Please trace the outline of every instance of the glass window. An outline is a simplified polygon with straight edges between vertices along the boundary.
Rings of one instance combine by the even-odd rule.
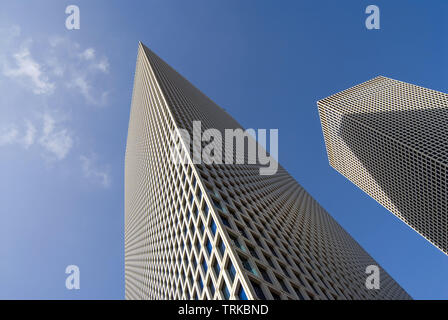
[[[279,294],[273,291],[271,291],[271,295],[272,295],[274,300],[281,300],[281,298]]]
[[[198,281],[201,292],[202,292],[203,288],[203,282],[201,277],[199,275]]]
[[[259,269],[262,276],[264,280],[270,283],[272,283],[272,281],[267,271],[267,270],[262,267],[259,266]]]
[[[218,200],[217,200],[213,198],[212,198],[214,206],[220,210],[222,211],[223,209],[221,205]]]
[[[228,289],[225,283],[224,283],[221,289],[223,295],[225,300],[229,300],[230,298],[230,294]]]
[[[216,259],[215,259],[212,265],[214,271],[217,278],[218,278],[220,272],[220,268],[218,263]]]
[[[230,260],[227,266],[227,271],[229,275],[232,282],[233,282],[235,277],[236,273],[235,269],[231,261]]]
[[[208,254],[210,255],[212,251],[212,245],[209,239],[207,238],[206,246]]]
[[[251,246],[248,246],[249,251],[252,256],[258,259],[259,258],[257,253],[256,252],[255,248]]]
[[[277,276],[277,279],[284,291],[289,292],[288,288],[287,288],[286,284],[283,279]]]
[[[211,279],[209,282],[209,289],[211,293],[212,298],[213,297],[215,292],[215,288]]]
[[[253,281],[251,281],[252,286],[258,298],[262,300],[267,300],[261,287],[259,284]]]
[[[220,238],[218,246],[221,256],[223,257],[225,252],[225,245],[224,243]]]
[[[199,217],[198,216],[199,211],[197,207],[195,205],[193,210],[195,218]]]
[[[224,225],[230,228],[231,228],[230,224],[227,218],[221,215],[221,217],[220,215],[222,221]]]
[[[216,222],[215,224],[214,220],[212,220],[211,225],[211,230],[213,235],[215,235],[217,229]]]
[[[255,275],[257,275],[257,273],[255,269],[252,266],[247,258],[243,256],[239,256],[244,268],[248,271]]]
[[[242,286],[240,284],[240,287],[238,291],[238,296],[240,300],[248,300],[247,296]]]

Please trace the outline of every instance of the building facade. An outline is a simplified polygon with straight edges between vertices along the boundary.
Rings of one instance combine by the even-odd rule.
[[[448,191],[447,187],[448,173],[448,94],[432,90],[384,77],[378,77],[371,80],[321,100],[317,102],[330,165],[433,244],[448,255]]]
[[[360,246],[281,166],[274,175],[260,175],[258,164],[194,164],[191,158],[191,148],[181,136],[173,134],[178,129],[193,130],[192,121],[201,121],[202,129],[215,128],[221,131],[227,128],[242,128],[235,120],[145,46],[139,43],[125,160],[125,295],[127,299],[378,299],[409,299],[409,295],[380,267],[380,289],[366,289],[366,266],[378,264]],[[185,162],[173,161],[173,151]]]

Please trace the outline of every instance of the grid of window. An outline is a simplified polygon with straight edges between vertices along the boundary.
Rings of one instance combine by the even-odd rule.
[[[448,255],[448,130],[446,129],[448,121],[448,94],[383,77],[378,77],[319,101],[318,106],[330,165],[441,250]]]
[[[376,263],[281,166],[276,174],[271,176],[259,176],[259,165],[209,165],[192,163],[189,148],[181,137],[169,134],[173,129],[184,128],[192,132],[192,121],[201,120],[203,130],[210,128],[242,128],[236,121],[147,48],[140,44],[137,62],[125,162],[125,278],[127,299],[372,299],[410,298],[407,294],[385,271],[381,269],[381,290],[367,290],[365,286],[365,267]],[[187,162],[178,163],[169,160],[172,149]]]

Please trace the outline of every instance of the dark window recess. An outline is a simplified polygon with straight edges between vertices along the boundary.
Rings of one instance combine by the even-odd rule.
[[[258,283],[251,281],[252,286],[258,298],[262,300],[267,300],[261,287]]]

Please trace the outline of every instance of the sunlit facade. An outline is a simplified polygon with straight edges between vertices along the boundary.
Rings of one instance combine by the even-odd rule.
[[[318,107],[330,165],[441,250],[448,255],[448,94],[384,77],[378,77],[319,101]]]
[[[259,175],[259,165],[237,164],[215,165],[193,164],[189,148],[183,139],[170,133],[180,128],[192,131],[192,121],[201,121],[203,129],[214,128],[221,130],[241,127],[228,113],[214,103],[145,46],[139,43],[125,161],[125,293],[127,299],[381,299],[409,299],[409,295],[381,268],[381,289],[369,291],[365,285],[367,276],[365,272],[367,265],[378,265],[341,226],[280,166],[275,175]],[[187,162],[181,163],[172,160],[173,150]]]

